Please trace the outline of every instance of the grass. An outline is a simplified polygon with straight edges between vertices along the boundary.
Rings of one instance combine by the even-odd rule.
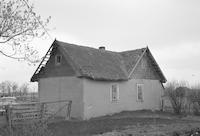
[[[151,126],[159,126],[157,125],[165,126],[169,126],[175,124],[186,124],[191,123],[193,124],[197,122],[197,121],[188,120],[184,120],[182,117],[173,115],[174,114],[158,112],[144,111],[138,111],[132,112],[128,111],[130,112],[123,112],[116,114],[113,115],[96,118],[85,121],[65,121],[57,123],[53,123],[49,125],[49,127],[56,136],[68,136],[66,135],[75,136],[88,136],[98,134],[102,134],[108,132],[110,132],[114,130],[120,132],[128,129],[126,128],[128,127],[132,127],[137,130],[138,126],[142,127]]]
[[[110,136],[114,135],[119,136],[131,136],[135,135],[140,136],[144,135],[148,136],[161,135],[172,135],[174,131],[175,132],[180,133],[187,130],[189,131],[191,129],[200,126],[200,119],[197,118],[199,117],[195,117],[189,116],[190,117],[181,116],[177,116],[171,113],[162,112],[158,111],[153,112],[148,110],[142,110],[138,111],[126,111],[111,115],[95,118],[88,120],[83,120],[85,121],[78,120],[62,121],[51,123],[48,124],[48,128],[49,132],[53,133],[53,135],[60,136],[91,136],[95,135],[100,136]],[[31,126],[32,130],[36,128]],[[43,133],[42,129],[41,132]]]
[[[62,122],[54,124],[51,124],[50,127],[56,135],[57,136],[72,135],[70,136],[82,135],[101,134],[107,132],[109,132],[115,130],[121,130],[125,128],[127,126],[140,124],[141,125],[150,124],[155,121],[159,124],[159,123],[164,122],[168,124],[169,124],[173,121],[170,121],[166,119],[162,119],[144,118],[146,119],[140,118],[124,118],[122,119],[108,119],[98,120],[94,120],[79,122]]]

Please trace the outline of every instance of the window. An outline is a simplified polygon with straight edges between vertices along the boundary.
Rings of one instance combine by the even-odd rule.
[[[61,63],[61,57],[62,59],[61,55],[56,55],[55,58],[55,65],[60,65]]]
[[[111,101],[113,102],[114,101],[118,101],[119,99],[119,88],[117,84],[113,84],[111,87]]]
[[[143,84],[137,84],[137,101],[143,102]]]

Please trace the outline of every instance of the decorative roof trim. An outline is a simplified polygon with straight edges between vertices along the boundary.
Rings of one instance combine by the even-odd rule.
[[[145,49],[138,60],[130,73],[129,72],[128,79],[132,78],[131,77],[131,76],[135,70],[140,61],[143,57],[148,48],[147,46]]]
[[[52,44],[45,55],[42,59],[42,60],[38,66],[31,79],[31,83],[32,82],[37,80],[37,76],[41,69],[41,68],[45,66],[50,57],[51,52],[54,46],[54,42],[57,40],[54,40],[53,44]]]

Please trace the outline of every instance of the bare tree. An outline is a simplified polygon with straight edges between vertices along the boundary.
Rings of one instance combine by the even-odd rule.
[[[12,92],[12,96],[18,96],[19,92],[19,86],[16,82],[12,82],[11,85]]]
[[[199,87],[197,88],[192,88],[187,98],[188,98],[188,101],[190,102],[190,106],[192,103],[192,112],[196,115],[200,115],[200,88]]]
[[[4,81],[0,83],[0,90],[2,90],[2,93],[7,96],[20,96],[27,95],[29,91],[29,84],[27,83],[23,83],[21,86],[15,82],[11,81]]]
[[[171,103],[173,109],[176,114],[181,114],[181,113],[183,109],[186,98],[185,95],[188,88],[184,86],[183,82],[173,81],[171,82],[169,82],[166,86],[166,92],[165,92],[169,99]]]
[[[28,88],[29,84],[27,83],[25,83],[21,85],[19,91],[20,89],[20,96],[27,95],[29,91],[29,86]]]
[[[29,0],[1,0],[0,3],[0,54],[15,59],[22,60],[26,60],[30,62],[37,62],[38,60],[38,53],[34,48],[29,45],[30,41],[36,37],[40,37],[44,35],[45,31],[44,30],[48,23],[49,23],[50,17],[48,17],[45,21],[42,21],[41,17],[34,12],[34,8],[33,4],[30,3]]]
[[[13,90],[14,89],[18,89],[16,87],[16,83],[11,81],[2,81],[4,82],[0,83],[0,87],[2,91],[3,94],[5,95],[12,96]]]
[[[7,93],[7,83],[6,82],[2,82],[1,84],[0,82],[0,89],[3,95],[6,93]]]

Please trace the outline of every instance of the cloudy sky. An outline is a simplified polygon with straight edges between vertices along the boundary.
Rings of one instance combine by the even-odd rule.
[[[176,79],[179,80],[185,80],[193,84],[200,82],[200,0],[55,0],[33,0],[36,12],[46,19],[50,15],[52,18],[49,26],[51,38],[36,40],[32,43],[39,51],[41,56],[43,56],[55,38],[62,41],[72,43],[98,48],[100,46],[105,46],[107,50],[120,51],[136,49],[148,46],[163,72],[168,80]],[[20,83],[29,81],[36,67],[8,59],[0,55],[0,81],[9,80],[16,81]]]

